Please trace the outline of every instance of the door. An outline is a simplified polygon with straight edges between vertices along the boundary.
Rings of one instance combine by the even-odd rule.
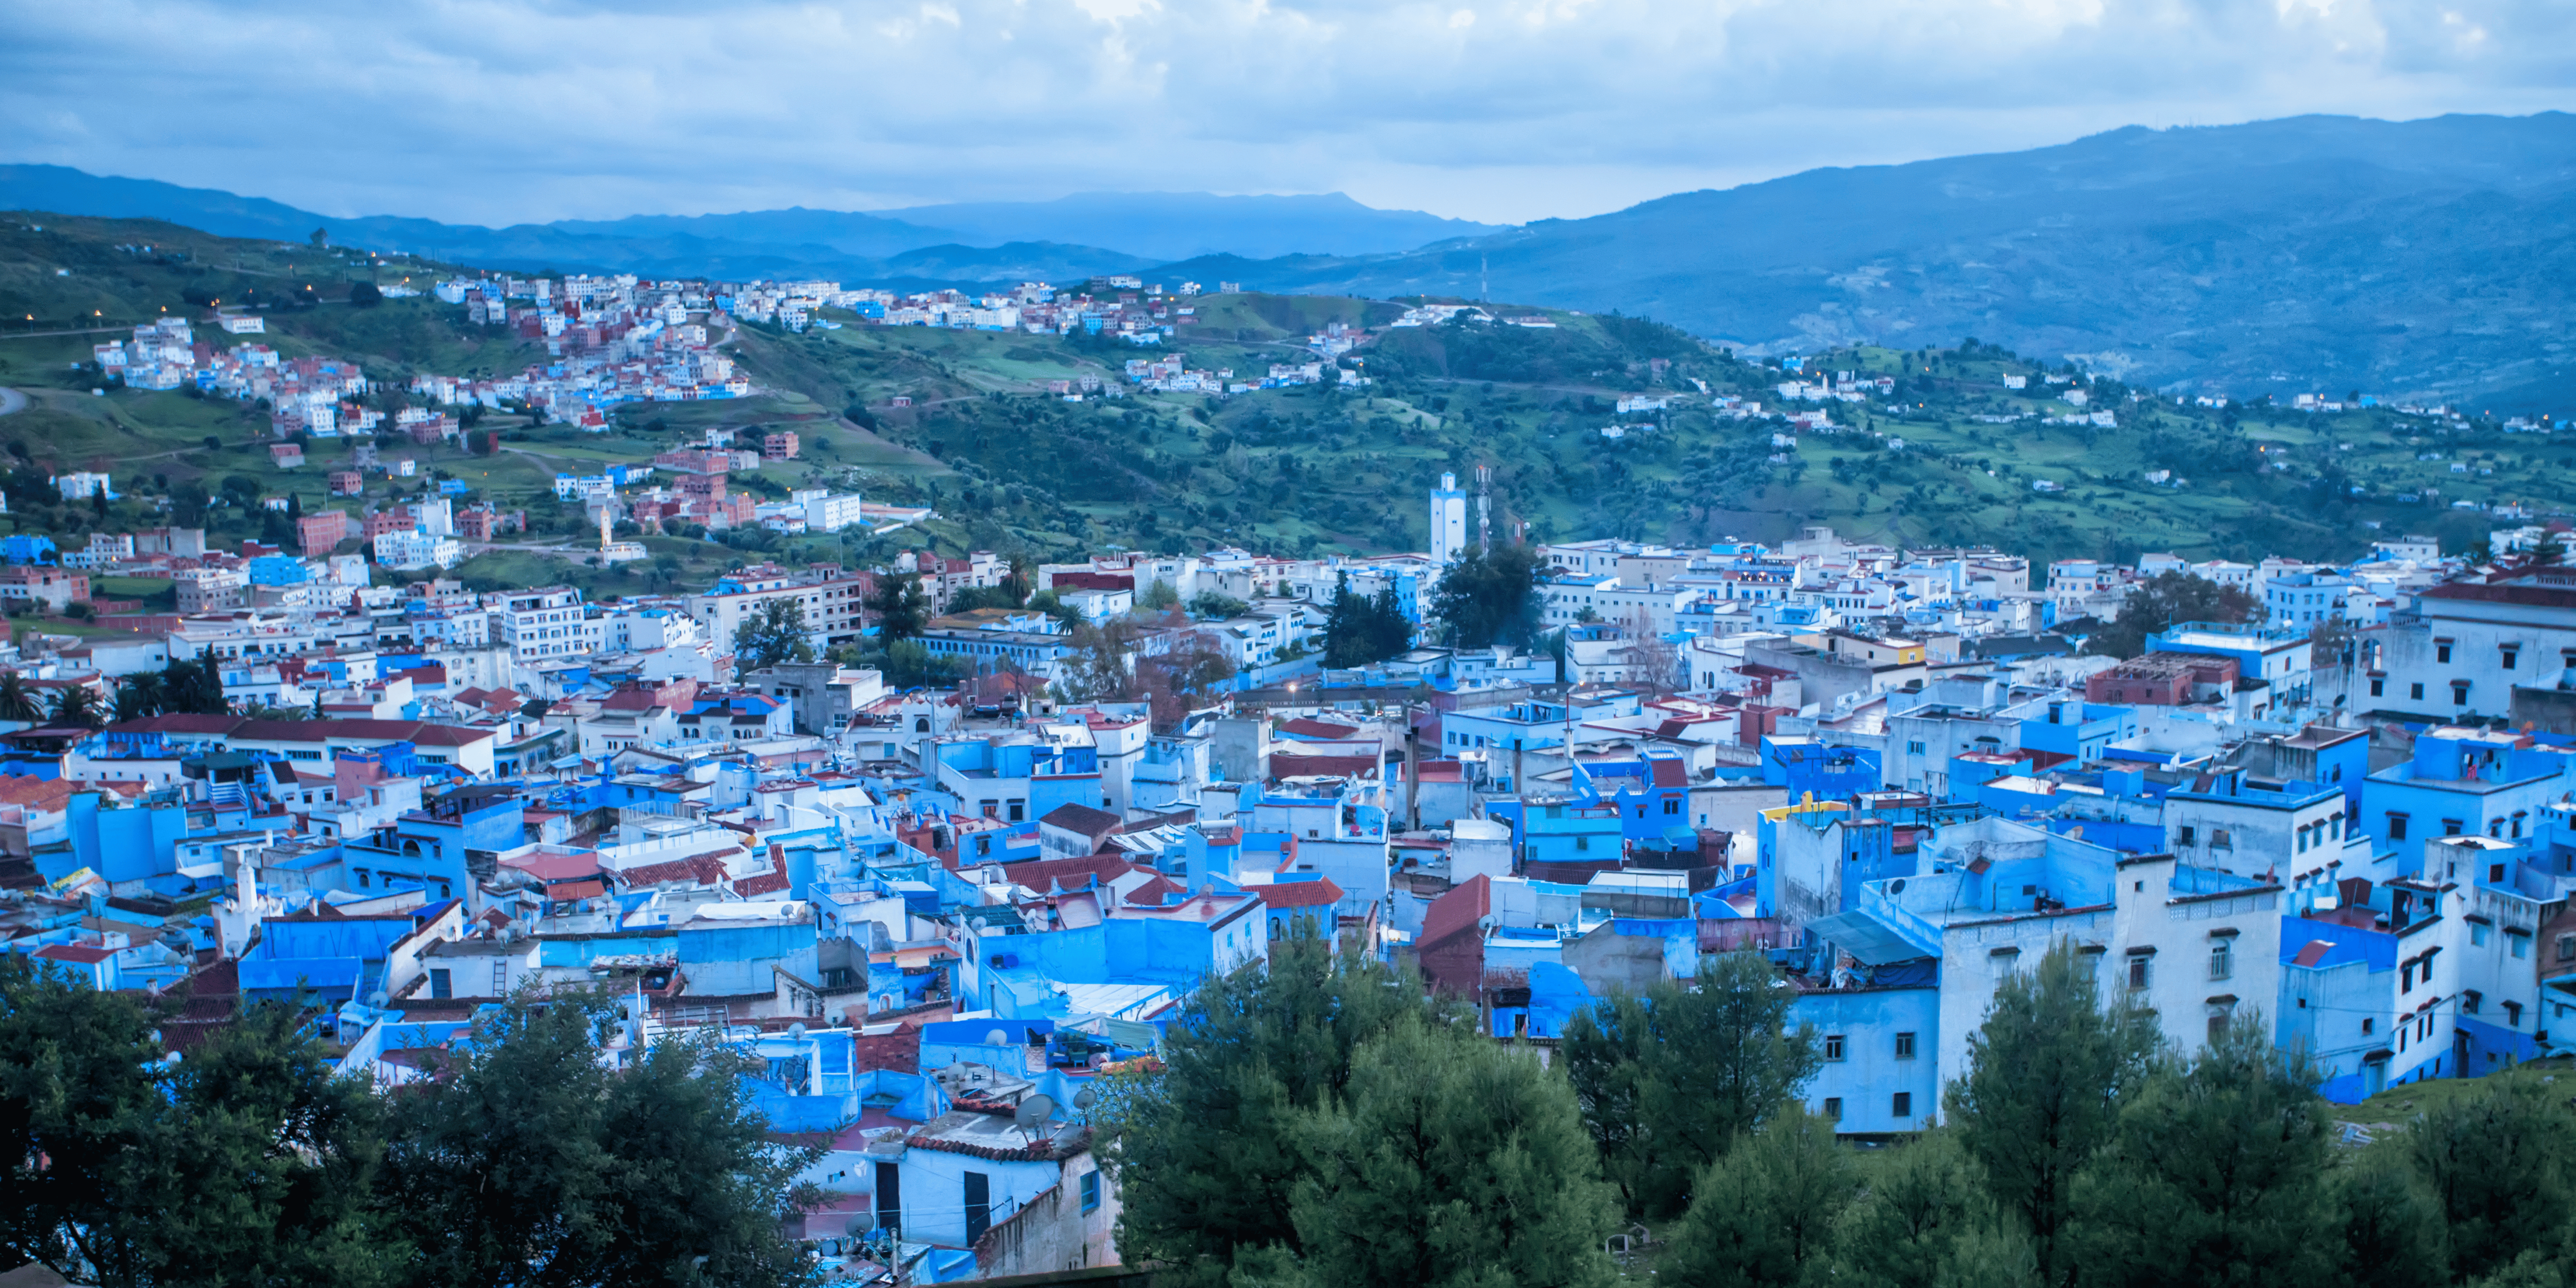
[[[899,1230],[901,1225],[901,1201],[900,1168],[896,1163],[878,1161],[874,1166],[874,1200],[877,1226],[884,1229]]]
[[[971,1247],[986,1232],[990,1224],[989,1178],[987,1174],[969,1171],[963,1174],[963,1190],[965,1217],[965,1243]]]

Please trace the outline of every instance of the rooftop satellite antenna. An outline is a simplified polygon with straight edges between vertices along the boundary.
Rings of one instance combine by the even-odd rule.
[[[1055,1114],[1056,1104],[1053,1098],[1042,1093],[1028,1096],[1022,1099],[1014,1110],[1014,1126],[1033,1141]]]
[[[785,1033],[791,1041],[801,1041],[806,1035],[805,1025],[800,1021],[790,1025]]]

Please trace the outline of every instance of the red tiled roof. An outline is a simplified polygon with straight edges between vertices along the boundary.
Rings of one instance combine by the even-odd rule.
[[[215,735],[231,740],[294,742],[321,742],[333,738],[387,743],[405,740],[421,746],[459,747],[493,739],[493,730],[399,720],[268,720],[237,716],[174,714],[121,722],[107,727],[113,732]]]
[[[1360,728],[1301,717],[1284,721],[1281,727],[1284,732],[1315,738],[1338,740],[1352,738],[1360,733]]]
[[[1687,786],[1689,781],[1688,767],[1678,756],[1656,756],[1649,758],[1654,785],[1664,787]]]
[[[1249,888],[1265,905],[1275,908],[1298,908],[1324,906],[1338,903],[1345,892],[1327,877],[1309,881],[1278,882]]]
[[[2294,964],[2303,967],[2315,967],[2334,946],[2327,940],[2312,940],[2302,947],[2294,959]]]
[[[606,893],[605,882],[595,877],[590,879],[552,883],[547,886],[547,898],[552,901],[565,902],[602,896]]]
[[[1057,807],[1039,819],[1040,823],[1097,839],[1115,833],[1123,823],[1118,815],[1075,803],[1068,803]]]
[[[1274,752],[1270,759],[1270,774],[1273,779],[1306,776],[1330,776],[1363,777],[1377,774],[1382,761],[1375,755],[1337,756],[1310,756]]]
[[[789,890],[791,883],[789,875],[784,870],[774,870],[767,873],[737,880],[734,886],[736,893],[748,898]]]
[[[726,867],[721,857],[730,851],[717,851],[683,859],[630,868],[616,874],[619,883],[627,888],[675,882],[685,882],[697,885],[712,885],[723,879]]]
[[[1479,874],[1436,898],[1426,910],[1421,945],[1428,946],[1461,933],[1475,930],[1481,920],[1491,909],[1491,884],[1488,876]]]

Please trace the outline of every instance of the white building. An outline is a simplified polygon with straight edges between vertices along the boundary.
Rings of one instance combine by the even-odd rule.
[[[1431,490],[1429,497],[1429,553],[1433,564],[1444,567],[1464,553],[1468,545],[1466,493],[1458,489],[1455,473],[1442,473],[1438,487]]]
[[[452,568],[464,559],[463,545],[451,537],[434,535],[418,529],[406,532],[386,532],[375,537],[373,548],[376,561],[380,566],[398,570],[418,570],[434,567],[442,569]]]
[[[824,489],[802,489],[791,494],[791,500],[802,506],[806,531],[811,532],[833,532],[864,523],[861,495],[855,493],[835,495]]]
[[[499,642],[511,649],[514,659],[522,662],[583,655],[596,651],[602,631],[600,625],[587,619],[579,590],[567,587],[551,587],[527,591],[498,594],[486,602],[493,612]]]

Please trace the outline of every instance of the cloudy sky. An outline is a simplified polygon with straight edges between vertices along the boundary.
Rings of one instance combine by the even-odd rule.
[[[1081,190],[1344,191],[1365,202],[1499,222],[1594,214],[1655,196],[1795,171],[2051,144],[2119,125],[2220,124],[2314,111],[2386,117],[2576,109],[2576,5],[2564,0],[1452,0],[1431,4],[1357,0],[633,0],[414,0],[372,5],[280,0],[0,0],[0,158],[234,190],[340,215],[403,214],[477,223],[786,207],[875,209],[950,200],[1043,199]]]

